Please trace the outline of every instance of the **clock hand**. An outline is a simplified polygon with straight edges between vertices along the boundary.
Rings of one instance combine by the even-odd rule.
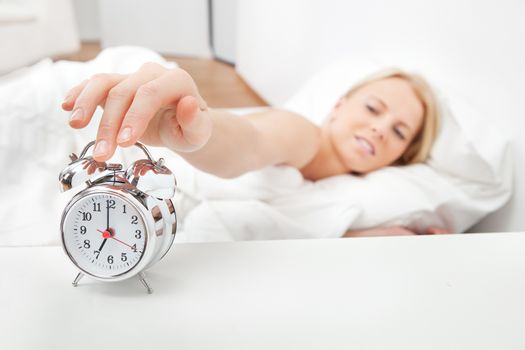
[[[109,215],[109,200],[106,200],[107,208],[107,225],[106,229],[108,232],[110,228]]]
[[[112,234],[111,230],[107,229],[109,230],[102,231],[97,229],[98,232],[101,232],[104,239],[101,244],[101,245],[98,250],[100,253],[104,246],[108,238],[109,238],[113,235]]]
[[[114,234],[112,230],[100,231],[102,230],[96,230],[101,233],[105,239],[106,242],[107,238],[110,238],[117,241],[118,242],[127,246],[132,249],[134,249],[132,246],[114,237]],[[100,252],[100,249],[99,250]]]
[[[132,249],[134,248],[130,245],[112,236],[113,237],[109,237],[121,243],[122,244],[126,245],[127,246]]]
[[[99,248],[98,250],[100,253],[103,248],[107,240],[107,238],[105,238],[102,242],[100,247]]]

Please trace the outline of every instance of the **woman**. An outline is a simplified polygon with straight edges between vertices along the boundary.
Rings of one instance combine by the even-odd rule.
[[[72,113],[69,125],[74,128],[83,128],[88,124],[97,106],[102,106],[104,110],[98,130],[93,156],[98,161],[109,160],[117,146],[127,147],[139,140],[149,145],[167,147],[176,152],[197,168],[222,177],[235,177],[249,171],[272,165],[285,164],[299,168],[305,179],[314,180],[347,173],[363,174],[394,164],[409,164],[425,160],[435,139],[438,126],[437,104],[431,90],[422,78],[396,70],[381,73],[358,84],[339,100],[321,128],[298,114],[278,109],[270,109],[241,118],[224,111],[209,109],[189,74],[181,69],[167,69],[157,64],[148,63],[132,75],[98,74],[71,89],[61,106]],[[397,234],[414,234],[408,229],[399,227],[347,232],[346,236]],[[442,228],[429,228],[427,233],[446,233]]]

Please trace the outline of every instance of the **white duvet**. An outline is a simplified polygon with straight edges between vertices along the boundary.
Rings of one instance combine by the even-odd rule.
[[[339,237],[349,228],[361,211],[358,198],[350,199],[335,186],[326,187],[323,182],[315,182],[305,181],[297,169],[286,166],[269,167],[258,171],[251,172],[234,179],[224,179],[193,169],[183,161],[172,157],[168,163],[178,176],[179,191],[176,195],[176,207],[182,222],[182,233],[178,236],[179,241],[240,240],[308,238],[324,238]]]
[[[502,154],[500,163],[504,166],[500,173],[490,170],[488,178],[476,179],[463,178],[424,164],[401,168],[390,167],[362,178],[348,175],[334,177],[315,182],[306,181],[296,169],[283,166],[267,168],[247,174],[235,179],[221,179],[194,169],[173,153],[159,148],[151,150],[155,157],[163,156],[178,178],[179,190],[175,198],[179,223],[178,241],[207,241],[339,237],[349,229],[372,227],[382,225],[405,225],[419,230],[429,225],[441,225],[460,233],[489,212],[498,208],[508,199],[510,192],[507,157]],[[82,147],[96,136],[96,118],[87,129],[75,131],[67,126],[68,113],[61,111],[60,105],[65,94],[70,87],[97,72],[132,72],[144,62],[153,61],[169,65],[157,54],[141,48],[120,48],[105,51],[97,59],[88,63],[43,61],[32,67],[0,78],[0,184],[1,188],[0,217],[0,245],[59,245],[59,224],[61,211],[73,193],[59,194],[57,175],[68,162],[68,153],[80,151]],[[114,160],[127,163],[141,152],[128,149],[117,154]],[[480,158],[483,167],[493,169]]]

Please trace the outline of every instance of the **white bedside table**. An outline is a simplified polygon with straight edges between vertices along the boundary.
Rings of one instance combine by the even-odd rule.
[[[148,295],[136,279],[115,283],[102,283],[85,277],[76,289],[70,285],[77,272],[59,247],[25,248],[0,248],[0,349],[236,349],[525,349],[525,233],[520,233],[453,235],[225,243],[179,244],[147,274],[155,293]]]

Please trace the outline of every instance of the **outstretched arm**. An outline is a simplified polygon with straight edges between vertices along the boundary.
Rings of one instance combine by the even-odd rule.
[[[132,75],[99,74],[71,89],[63,104],[65,110],[73,111],[70,124],[74,128],[83,128],[89,123],[97,106],[102,106],[104,110],[97,134],[94,155],[95,160],[104,161],[110,158],[118,145],[126,147],[140,141],[150,145],[167,147],[179,154],[196,167],[222,177],[234,177],[248,171],[275,164],[287,164],[302,168],[314,156],[319,144],[320,135],[319,128],[301,116],[287,111],[272,109],[242,117],[220,110],[209,109],[199,93],[194,81],[188,73],[178,68],[169,70],[157,64],[149,63]]]
[[[286,164],[300,168],[312,159],[318,148],[320,135],[319,128],[301,116],[284,110],[269,109],[262,112],[240,117],[223,110],[210,110],[209,115],[212,125],[212,130],[209,140],[196,152],[178,153],[192,164],[202,170],[224,177],[234,177],[251,170],[258,169],[269,165]],[[165,144],[176,152],[176,147],[168,145],[171,135],[166,138]]]

